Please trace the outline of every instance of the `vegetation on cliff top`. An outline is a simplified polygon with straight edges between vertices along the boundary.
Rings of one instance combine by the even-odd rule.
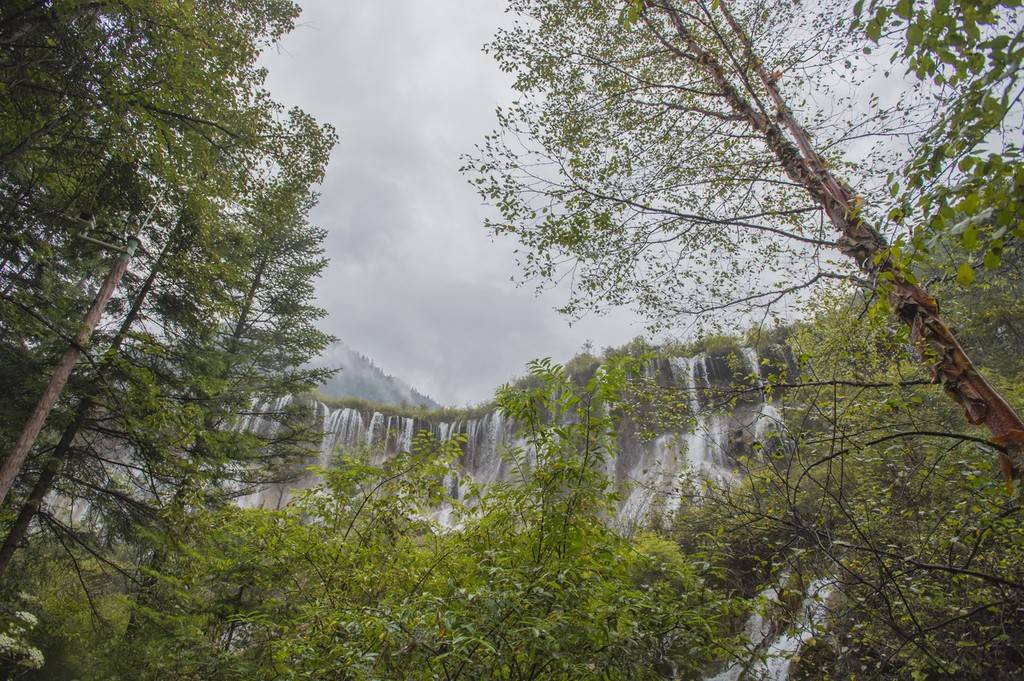
[[[423,432],[391,458],[341,450],[284,509],[239,508],[235,497],[257,485],[283,481],[316,451],[318,436],[302,403],[261,415],[277,427],[251,428],[253,404],[280,404],[323,383],[331,372],[308,365],[333,340],[319,329],[312,285],[324,268],[323,231],[308,221],[335,133],[300,110],[285,110],[266,93],[258,54],[293,27],[299,7],[288,0],[49,2],[14,0],[0,5],[0,374],[8,393],[0,408],[0,446],[8,453],[109,266],[133,236],[142,244],[0,509],[0,675],[26,679],[580,679],[697,679],[723,672],[755,680],[772,665],[793,679],[1016,679],[1024,667],[1024,516],[1019,479],[1024,441],[1024,277],[1020,127],[1024,47],[1020,0],[823,2],[508,0],[514,21],[488,46],[519,94],[465,168],[496,212],[490,230],[517,238],[525,278],[550,283],[572,272],[568,314],[631,303],[662,329],[699,316],[715,327],[752,329],[657,347],[662,359],[705,355],[722,370],[698,401],[647,376],[645,340],[596,354],[590,347],[563,367],[540,359],[487,404],[461,410],[419,410],[341,399],[328,404],[430,419],[468,418],[496,408],[519,424],[521,441],[504,448],[510,476],[452,499],[447,482],[463,450]],[[661,497],[639,527],[611,523],[628,481],[608,480],[605,464],[620,452],[624,419],[653,414],[686,429],[741,406],[784,416],[770,431],[734,440],[726,476],[705,478],[689,470],[652,492]],[[875,84],[900,80],[890,97],[864,97]],[[756,348],[763,365],[753,372],[745,347]]]

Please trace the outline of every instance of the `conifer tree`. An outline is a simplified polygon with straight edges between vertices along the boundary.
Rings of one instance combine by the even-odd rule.
[[[13,399],[6,403],[1,441],[5,451],[40,388],[40,382],[83,313],[104,255],[82,235],[114,242],[140,226],[144,209],[153,212],[138,234],[143,246],[47,425],[16,486],[0,566],[5,565],[41,508],[39,527],[88,550],[138,536],[136,525],[158,519],[168,499],[221,501],[276,473],[273,468],[313,446],[306,409],[263,415],[279,425],[253,434],[238,427],[254,406],[309,389],[325,372],[301,368],[330,341],[315,325],[322,312],[312,304],[313,282],[323,268],[322,230],[309,224],[308,215],[334,139],[333,131],[298,109],[286,112],[263,91],[264,70],[256,63],[261,49],[290,29],[298,11],[286,0],[243,2],[210,0],[182,5],[145,1],[130,5],[12,2],[0,9],[0,83],[8,96],[0,106],[0,215],[4,221],[0,271],[0,352]],[[66,505],[77,500],[95,522],[69,524]]]

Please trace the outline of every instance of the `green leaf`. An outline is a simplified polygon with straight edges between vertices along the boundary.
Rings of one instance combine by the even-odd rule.
[[[907,40],[910,45],[915,45],[920,44],[923,38],[923,29],[917,24],[911,24],[907,30]]]
[[[958,267],[956,278],[958,283],[962,286],[966,287],[971,285],[974,280],[974,271],[970,264],[964,262]]]
[[[643,7],[644,0],[631,0],[631,2],[625,7],[620,15],[620,23],[627,28],[634,24],[638,19]]]
[[[979,244],[979,232],[976,225],[970,225],[964,232],[961,238],[963,247],[969,250],[973,250],[977,248]]]

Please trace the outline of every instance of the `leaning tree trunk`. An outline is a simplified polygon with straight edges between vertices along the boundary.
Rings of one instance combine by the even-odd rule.
[[[53,451],[47,456],[28,498],[23,504],[0,549],[0,575],[5,571],[14,553],[24,540],[32,520],[38,512],[45,497],[51,490],[61,471],[71,457],[75,438],[87,420],[94,405],[94,393],[83,398],[75,411],[75,417],[66,427]],[[101,379],[112,364],[113,357],[118,353],[132,327],[140,316],[144,303],[152,291],[172,246],[183,224],[180,218],[136,295],[128,311],[97,369],[97,379]]]
[[[91,399],[85,398],[79,406],[74,419],[65,429],[53,453],[47,457],[27,500],[23,504],[0,549],[0,574],[4,573],[15,552],[25,538],[31,522],[40,509],[43,500],[50,491],[65,462],[75,437],[86,420],[91,407]]]
[[[1000,464],[1008,483],[1024,472],[1024,420],[977,369],[940,313],[938,302],[924,287],[909,280],[888,256],[888,244],[878,231],[862,217],[851,189],[831,172],[815,150],[809,134],[797,121],[777,88],[777,74],[769,74],[753,50],[751,41],[729,10],[726,0],[719,0],[718,5],[731,29],[743,46],[747,63],[754,71],[771,99],[778,122],[759,110],[733,85],[722,62],[696,39],[670,0],[657,7],[665,12],[687,52],[674,51],[678,58],[694,60],[714,81],[735,113],[762,137],[790,179],[804,188],[822,208],[840,235],[839,251],[853,260],[861,271],[875,279],[884,274],[889,281],[889,295],[897,315],[909,327],[912,340],[919,349],[923,363],[927,363],[933,380],[942,385],[946,393],[961,406],[969,423],[986,427],[992,435],[992,441],[1001,451]]]
[[[36,440],[49,414],[60,395],[84,349],[88,346],[92,333],[97,325],[108,302],[119,283],[138,244],[137,240],[132,237],[126,250],[119,255],[100,288],[78,331],[60,359],[34,409],[11,450],[0,466],[0,505],[4,501]]]

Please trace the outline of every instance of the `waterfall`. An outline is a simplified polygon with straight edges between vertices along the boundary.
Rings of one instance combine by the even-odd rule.
[[[783,440],[783,447],[788,450],[790,448],[788,440],[785,435],[785,425],[782,413],[774,404],[765,401],[761,403],[760,408],[755,424],[755,434],[758,441],[764,442],[773,437],[778,437]]]
[[[415,420],[410,417],[402,417],[401,422],[402,423],[401,434],[398,445],[400,451],[410,451],[412,448],[412,443],[414,432]]]
[[[652,443],[640,447],[636,456],[620,455],[610,462],[615,471],[614,479],[626,482],[627,492],[619,507],[616,522],[620,527],[633,527],[643,524],[653,510],[660,510],[664,513],[676,510],[679,505],[679,497],[674,488],[680,471],[678,463],[681,459],[679,448],[680,437],[672,432],[659,435]],[[659,507],[658,502],[663,500],[664,504]]]
[[[674,358],[670,361],[677,384],[684,385],[688,395],[688,404],[694,423],[687,434],[687,459],[694,470],[718,482],[725,482],[733,479],[733,473],[728,464],[727,450],[728,446],[728,415],[711,413],[701,405],[701,394],[711,388],[706,355],[701,354],[695,357],[685,358]]]
[[[780,439],[782,448],[787,451],[791,450],[792,444],[785,435],[785,425],[783,416],[778,406],[765,395],[765,382],[762,375],[760,363],[755,350],[746,346],[742,351],[760,393],[760,400],[759,409],[754,421],[753,428],[756,440],[766,445],[772,437]]]
[[[626,526],[644,522],[653,509],[666,515],[676,511],[682,502],[678,484],[682,473],[688,469],[719,484],[726,484],[735,479],[729,456],[729,429],[734,415],[711,410],[709,405],[702,405],[702,400],[712,387],[710,359],[706,354],[692,357],[677,357],[647,365],[644,370],[645,379],[657,381],[663,367],[666,380],[686,393],[687,403],[693,422],[684,433],[663,433],[638,453],[621,452],[615,463],[615,480],[628,480],[632,487],[620,506],[618,524]]]
[[[318,412],[323,411],[326,415],[322,418],[323,428],[323,438],[321,442],[319,463],[323,466],[329,465],[331,458],[339,449],[356,447],[368,438],[367,431],[363,418],[358,409],[346,408],[331,411],[328,407],[318,402],[316,408]]]
[[[756,386],[751,400],[744,396],[729,410],[714,407],[712,394],[733,379],[726,360],[705,354],[656,360],[645,366],[643,376],[649,381],[684,392],[691,423],[686,428],[657,434],[653,441],[641,441],[628,424],[620,435],[620,450],[616,456],[602,463],[610,481],[622,492],[619,508],[611,523],[629,529],[650,520],[652,512],[670,516],[682,504],[679,483],[687,469],[715,483],[729,485],[738,478],[733,457],[757,441],[765,448],[793,446],[787,439],[780,405],[768,397],[758,355],[753,348],[741,348],[740,356]],[[466,494],[473,484],[487,485],[496,481],[514,479],[518,473],[502,453],[517,440],[516,426],[497,410],[477,416],[462,416],[443,421],[345,408],[333,409],[318,401],[313,404],[313,415],[324,431],[316,463],[327,468],[338,450],[369,448],[372,462],[379,464],[411,448],[416,431],[427,429],[443,443],[459,435],[465,437],[462,453],[440,481],[448,498],[428,514],[442,529],[457,529],[456,506],[467,501]],[[783,681],[788,678],[792,658],[825,620],[829,586],[822,579],[809,584],[799,611],[785,630],[758,606],[745,623],[744,630],[751,655],[746,659],[733,662],[704,681]],[[241,421],[237,428],[271,435],[277,428],[276,421],[259,414],[284,411],[290,403],[290,397],[256,405]],[[293,490],[312,483],[305,477],[290,485],[276,485],[238,501],[241,506],[283,506]],[[784,574],[781,582],[760,592],[761,604],[777,603],[788,575]]]
[[[662,433],[651,443],[634,452],[621,451],[617,459],[607,467],[609,477],[619,483],[627,480],[631,487],[620,506],[618,523],[626,526],[644,521],[652,509],[668,515],[678,509],[682,500],[678,485],[682,473],[687,469],[718,484],[730,484],[736,480],[733,458],[737,447],[743,448],[755,441],[768,450],[774,448],[778,439],[787,450],[792,445],[785,439],[783,417],[779,408],[766,398],[758,353],[752,348],[741,348],[741,354],[758,388],[755,400],[743,400],[731,410],[715,409],[710,400],[712,390],[732,378],[727,364],[721,358],[715,359],[705,354],[656,360],[645,366],[643,373],[644,379],[658,381],[660,376],[684,392],[692,423],[683,433]]]
[[[681,476],[688,470],[721,485],[736,480],[733,455],[755,439],[765,446],[783,433],[782,415],[778,407],[765,398],[757,352],[752,348],[742,348],[742,357],[758,385],[757,400],[746,400],[731,410],[714,409],[710,402],[711,392],[731,380],[731,372],[723,358],[706,355],[653,360],[642,371],[646,379],[684,392],[692,420],[689,428],[658,433],[652,441],[641,441],[634,433],[622,435],[618,454],[603,464],[610,480],[622,494],[615,522],[622,527],[633,526],[649,521],[651,512],[666,515],[678,510],[682,499],[678,489]],[[516,426],[497,410],[477,416],[458,417],[444,421],[365,411],[349,407],[333,409],[317,401],[312,406],[313,416],[324,432],[315,463],[326,468],[339,450],[369,448],[371,463],[379,464],[411,448],[416,432],[426,429],[443,442],[461,434],[465,439],[462,454],[441,482],[454,502],[462,502],[470,482],[484,485],[515,478],[518,473],[502,452],[517,439]],[[238,427],[265,434],[272,433],[277,423],[258,414],[284,410],[290,403],[290,398],[255,405]],[[239,503],[261,506],[267,495],[256,494]],[[290,497],[286,488],[268,496],[278,504]],[[301,475],[293,487],[307,486],[316,482]]]
[[[760,362],[755,349],[750,347],[743,347],[741,350],[743,356],[747,363],[759,389],[763,391],[765,384],[762,376]]]
[[[752,681],[784,681],[788,679],[792,658],[825,622],[827,614],[827,601],[832,592],[830,583],[822,578],[808,583],[803,600],[791,626],[779,631],[777,626],[757,606],[745,623],[744,633],[753,655],[749,660],[733,662],[722,671],[711,677],[706,677],[705,681],[737,681],[741,678]],[[759,594],[759,601],[778,604],[782,589],[789,577],[789,572],[782,572],[778,584],[768,587]]]
[[[272,435],[276,433],[280,426],[277,420],[269,416],[282,413],[291,405],[293,398],[290,394],[269,401],[256,398],[252,401],[249,411],[235,424],[229,429],[238,432],[255,432],[261,434]]]

